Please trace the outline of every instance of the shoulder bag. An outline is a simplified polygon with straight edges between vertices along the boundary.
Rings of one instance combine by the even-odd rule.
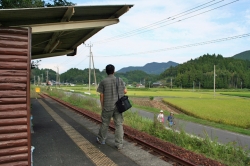
[[[122,113],[126,111],[132,107],[132,106],[128,98],[129,97],[124,95],[123,97],[119,98],[119,87],[118,89],[119,83],[119,78],[120,77],[116,78],[116,87],[118,96],[118,100],[115,104],[119,112]]]

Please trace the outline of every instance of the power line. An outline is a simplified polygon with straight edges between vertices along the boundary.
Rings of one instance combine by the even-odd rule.
[[[115,37],[107,39],[107,41],[103,40],[103,41],[96,42],[94,43],[100,44],[114,41],[129,37],[143,33],[156,29],[173,24],[189,19],[193,17],[195,17],[208,12],[218,9],[236,2],[240,0],[236,0],[225,4],[209,10],[193,15],[176,21],[174,22],[153,28],[149,29],[144,28],[140,28],[139,32],[136,32],[136,29],[135,32],[137,33],[132,33],[132,31],[124,34],[125,35],[119,35],[122,37]],[[175,18],[173,18],[170,20],[165,21],[162,23],[166,23],[168,21],[172,21],[177,19],[177,18],[185,16],[192,13],[196,12],[200,10],[208,7],[221,2],[225,0],[220,0],[222,1],[217,2],[202,8],[186,14]],[[149,24],[148,26],[150,27]],[[151,23],[150,25],[152,25]]]
[[[76,65],[74,67],[78,66],[80,64],[88,58],[89,57],[84,57],[86,58],[81,61]]]
[[[59,64],[59,66],[67,62],[68,62],[68,60],[72,57],[66,57],[66,60],[65,60]]]
[[[125,35],[130,34],[135,32],[140,31],[149,27],[153,26],[166,22],[166,20],[168,21],[175,19],[174,17],[185,13],[193,10],[200,7],[210,3],[216,0],[211,0],[213,1],[210,1],[206,3],[193,8],[187,10],[178,14],[174,15],[164,19],[150,24],[134,30],[127,32],[123,34],[118,35],[107,39],[105,40],[109,40],[114,38],[121,37]],[[102,41],[96,41],[98,42],[94,42],[97,43]],[[223,1],[225,0],[222,0],[219,2]]]
[[[186,48],[198,46],[210,44],[215,43],[231,40],[237,39],[240,38],[249,37],[250,35],[250,33],[247,33],[245,34],[234,36],[218,39],[207,41],[202,42],[198,43],[189,44],[180,46],[165,48],[161,49],[153,50],[148,51],[140,52],[125,54],[116,55],[106,56],[95,56],[98,57],[106,57],[123,56],[127,56],[143,54],[147,54],[159,52],[173,50]]]

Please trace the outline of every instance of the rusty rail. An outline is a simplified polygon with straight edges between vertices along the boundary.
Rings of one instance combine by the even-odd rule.
[[[151,142],[145,142],[145,141],[135,137],[131,135],[125,131],[124,132],[125,137],[138,144],[151,150],[160,155],[164,158],[166,158],[177,164],[175,165],[182,166],[196,166],[196,164],[190,162],[172,154],[168,152],[158,148],[151,144],[149,143]],[[56,98],[50,96],[46,94],[39,94],[40,96],[44,98],[44,97],[48,97],[56,101],[73,110],[85,116],[91,120],[97,123],[101,123],[101,120],[99,119],[97,119],[81,111],[80,109],[69,104]],[[114,131],[115,129],[114,127],[110,126],[109,127],[110,129]]]

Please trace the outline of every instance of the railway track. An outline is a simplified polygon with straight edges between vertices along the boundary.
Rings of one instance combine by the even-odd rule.
[[[164,141],[142,132],[136,130],[125,125],[124,126],[124,134],[125,138],[146,150],[152,154],[153,154],[159,157],[163,160],[167,162],[169,162],[176,166],[218,166],[216,165],[221,166],[224,165],[218,162],[207,158],[201,155],[196,154],[192,152],[176,146],[170,143]],[[59,99],[55,98],[43,93],[39,95],[44,98],[48,97],[62,104],[67,107],[84,116],[96,123],[99,124],[101,123],[101,119],[100,116],[95,113],[71,105]],[[113,122],[112,121],[109,127],[113,132],[115,130]]]

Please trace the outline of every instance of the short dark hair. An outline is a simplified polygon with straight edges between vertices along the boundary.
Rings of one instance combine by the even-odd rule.
[[[111,64],[110,64],[106,66],[106,71],[107,75],[114,74],[115,67]]]

